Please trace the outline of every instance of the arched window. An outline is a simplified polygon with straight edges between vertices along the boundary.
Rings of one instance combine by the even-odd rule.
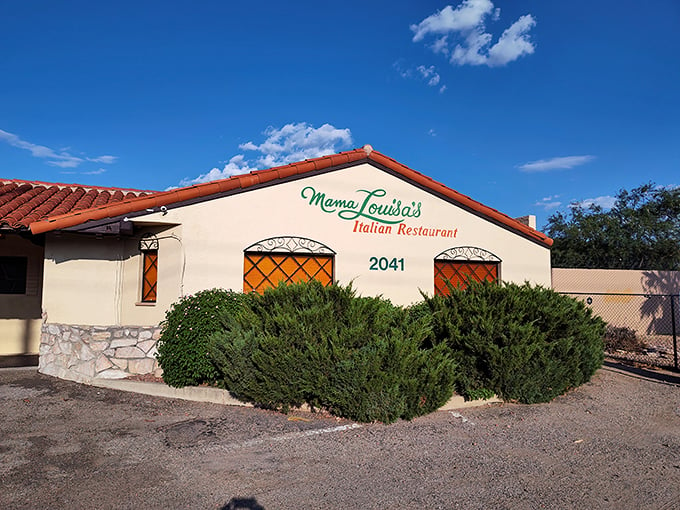
[[[335,252],[325,245],[316,241],[300,237],[285,236],[266,239],[258,242],[244,249],[244,266],[243,291],[261,293],[267,288],[276,286],[282,281],[286,283],[315,280],[329,286],[334,281],[334,260]]]
[[[451,248],[442,252],[434,258],[434,294],[443,295],[449,294],[448,282],[455,287],[465,288],[468,280],[481,281],[498,281],[501,259],[489,251],[477,247],[466,246]]]

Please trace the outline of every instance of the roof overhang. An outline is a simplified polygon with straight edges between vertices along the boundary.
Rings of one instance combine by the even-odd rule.
[[[448,202],[542,246],[549,248],[553,241],[546,235],[494,209],[484,205],[374,150],[369,145],[359,149],[322,157],[233,177],[130,199],[102,206],[47,218],[30,224],[31,233],[36,234],[58,230],[85,232],[100,228],[120,228],[120,224],[132,218],[204,201],[253,190],[365,163],[370,164]],[[104,227],[118,222],[119,227]]]

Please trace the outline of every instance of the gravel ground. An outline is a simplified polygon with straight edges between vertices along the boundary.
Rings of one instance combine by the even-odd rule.
[[[275,509],[284,508],[492,508],[496,509],[551,508],[633,508],[680,509],[680,377],[649,372],[638,375],[603,367],[588,384],[546,405],[501,404],[452,412],[442,411],[406,423],[360,425],[326,416],[297,412],[287,416],[267,411],[158,398],[85,386],[40,375],[31,370],[0,370],[0,508],[59,508],[76,509],[109,508]]]

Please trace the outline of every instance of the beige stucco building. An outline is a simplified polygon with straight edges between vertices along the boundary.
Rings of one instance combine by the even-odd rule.
[[[0,284],[0,356],[38,352],[42,319],[42,277],[44,252],[43,239],[28,235],[16,235],[0,234],[0,261],[5,261],[0,277],[5,281]],[[14,278],[15,266],[19,266],[23,276],[22,281],[16,282]]]
[[[38,258],[44,253],[44,267],[30,273],[43,277],[42,291],[22,297],[39,322],[34,303],[42,303],[41,371],[68,378],[117,377],[156,370],[154,355],[159,324],[169,306],[179,298],[212,287],[258,292],[279,282],[314,278],[324,282],[351,283],[361,295],[382,295],[403,306],[421,299],[421,294],[446,291],[445,280],[462,281],[466,276],[551,286],[550,239],[526,225],[426,177],[366,146],[362,149],[167,192],[147,194],[96,207],[54,215],[30,223],[30,233],[41,242],[24,250]]]

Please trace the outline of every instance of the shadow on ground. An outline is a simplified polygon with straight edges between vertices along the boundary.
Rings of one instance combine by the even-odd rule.
[[[0,368],[28,367],[38,366],[38,354],[17,354],[15,355],[4,355],[0,356]]]
[[[611,368],[627,374],[633,377],[641,378],[652,381],[656,381],[671,384],[680,385],[680,375],[673,374],[666,371],[659,371],[639,366],[635,366],[609,360],[604,360],[603,367]]]
[[[220,510],[265,510],[263,506],[259,504],[255,498],[232,498],[227,504],[220,508]]]

